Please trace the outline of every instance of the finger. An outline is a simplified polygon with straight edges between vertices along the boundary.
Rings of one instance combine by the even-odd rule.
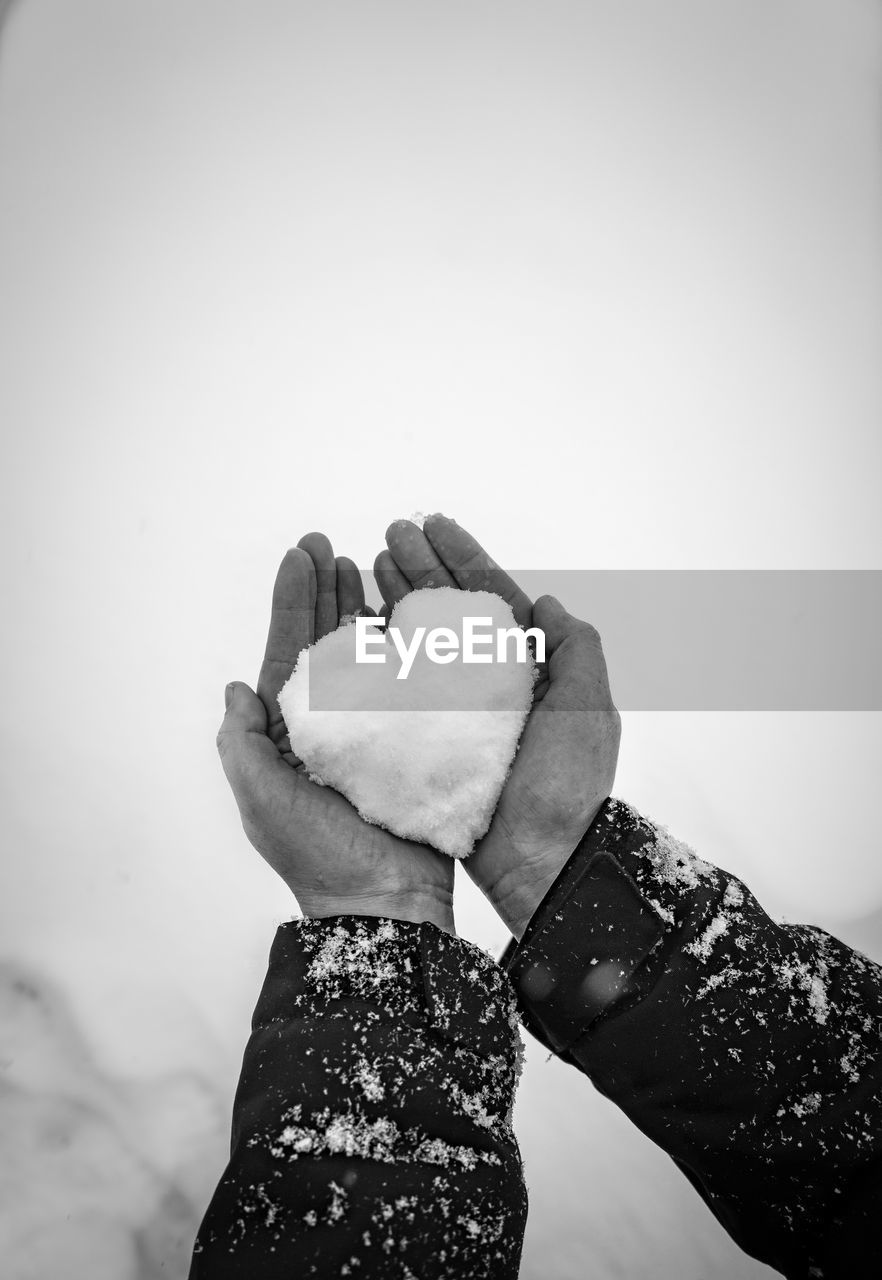
[[[519,625],[525,627],[531,625],[532,605],[528,596],[506,572],[500,568],[474,537],[449,518],[438,513],[426,518],[423,532],[434,551],[453,576],[456,585],[463,589],[493,591],[508,602]]]
[[[587,628],[589,624],[583,622],[567,612],[560,600],[551,595],[542,595],[533,605],[533,616],[534,624],[542,629],[546,638],[546,653],[550,656],[567,636],[582,628]]]
[[[562,696],[595,707],[612,705],[606,663],[599,634],[592,625],[571,615],[555,597],[547,595],[537,600],[533,610],[533,623],[545,633],[547,666],[551,692],[559,690]]]
[[[413,589],[436,587],[456,587],[456,580],[447,570],[433,547],[421,529],[410,520],[399,520],[392,523],[386,531],[386,540],[388,548],[399,569],[405,576]]]
[[[412,590],[411,585],[406,576],[402,573],[388,549],[384,549],[377,556],[374,563],[374,576],[383,599],[385,608],[381,611],[385,618],[396,603]]]
[[[316,585],[315,568],[310,555],[299,547],[287,552],[280,565],[274,585],[270,624],[265,653],[256,691],[267,711],[269,735],[275,740],[284,723],[277,700],[279,691],[290,676],[301,651],[314,641]]]
[[[347,557],[340,556],[336,557],[336,593],[338,621],[347,616],[364,614],[365,610],[363,582],[360,571],[352,560]]]
[[[302,536],[297,545],[309,554],[315,566],[316,586],[315,611],[315,639],[318,640],[338,626],[336,571],[336,563],[331,543],[327,536],[319,532],[312,532]]]

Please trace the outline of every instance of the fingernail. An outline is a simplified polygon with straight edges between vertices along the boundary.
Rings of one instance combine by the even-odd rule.
[[[225,690],[225,706],[228,710],[232,700],[234,691],[234,683],[227,683]]]

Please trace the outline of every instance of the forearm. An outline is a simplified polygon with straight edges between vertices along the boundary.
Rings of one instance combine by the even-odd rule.
[[[430,925],[353,916],[290,922],[277,932],[235,1100],[230,1162],[203,1220],[194,1250],[190,1280],[345,1274],[367,1277],[516,1277],[526,1212],[526,1195],[510,1118],[519,1058],[512,991],[504,974],[484,953]]]
[[[804,1276],[812,1264],[833,1276],[828,1255],[861,1182],[865,1189],[882,1152],[882,1083],[878,1047],[882,1021],[882,970],[818,929],[776,924],[764,913],[745,887],[615,800],[604,806],[594,826],[547,896],[508,963],[521,998],[526,1023],[549,1047],[581,1070],[679,1163],[741,1247],[791,1275]]]

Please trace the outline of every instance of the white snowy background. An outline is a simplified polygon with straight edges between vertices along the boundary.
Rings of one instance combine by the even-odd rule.
[[[285,888],[246,843],[214,752],[226,681],[257,678],[276,562],[304,531],[325,528],[337,548],[369,567],[392,517],[442,508],[479,535],[504,563],[523,568],[879,568],[882,171],[878,139],[882,12],[876,0],[541,0],[20,0],[8,9],[0,41],[0,413],[3,430],[2,773],[0,1255],[6,1280],[148,1280],[185,1275],[195,1227],[224,1163],[232,1093],[274,926],[294,909]],[[627,714],[617,791],[749,883],[772,913],[814,922],[882,955],[882,871],[875,814],[882,734],[877,714]],[[582,1080],[531,1044],[517,1115],[532,1200],[523,1279],[752,1280],[770,1272],[737,1252],[675,1168]],[[458,923],[464,935],[497,950],[505,937],[463,877]]]

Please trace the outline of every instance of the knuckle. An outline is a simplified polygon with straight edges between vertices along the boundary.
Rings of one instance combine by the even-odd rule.
[[[231,746],[231,736],[228,730],[222,725],[217,731],[215,743],[219,755],[222,762],[229,753]]]
[[[577,629],[585,641],[596,647],[601,647],[601,637],[599,632],[595,626],[589,622],[580,620]]]
[[[594,657],[602,654],[602,644],[599,632],[592,624],[578,619],[571,633],[575,643],[587,654]]]
[[[216,746],[222,767],[229,783],[235,792],[240,789],[240,783],[243,771],[241,752],[236,750],[237,744],[237,735],[221,727],[216,736]]]
[[[406,571],[405,575],[408,579],[412,588],[416,590],[432,587],[438,585],[437,581],[440,575],[444,575],[444,568],[440,563],[436,566],[427,568],[417,572],[413,571]]]

